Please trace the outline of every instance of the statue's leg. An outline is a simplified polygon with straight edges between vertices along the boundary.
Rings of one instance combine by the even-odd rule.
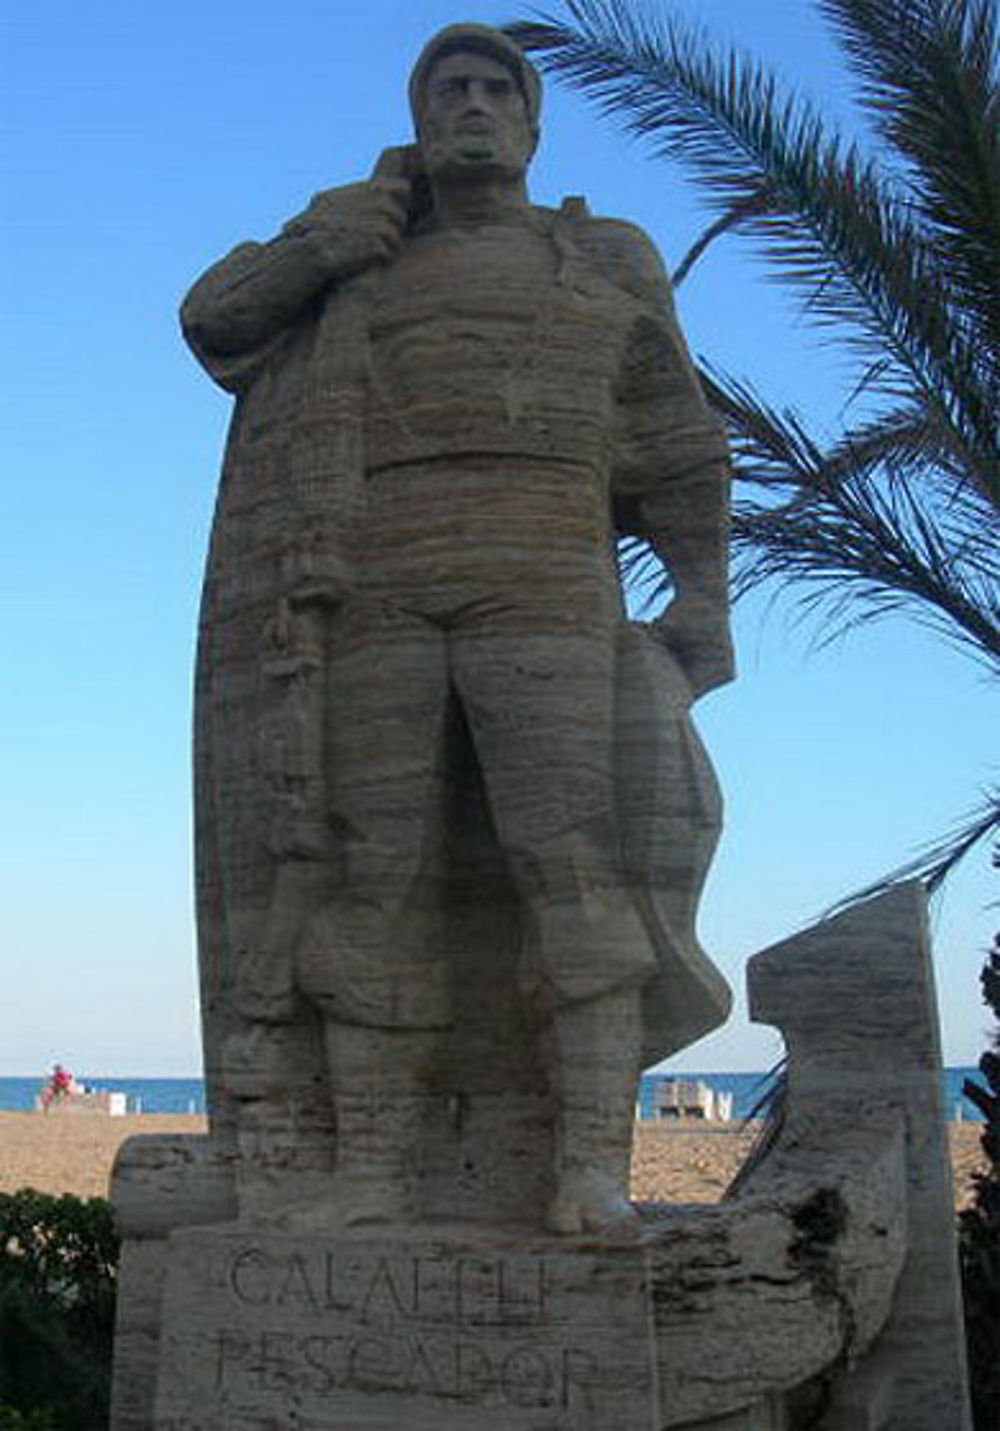
[[[465,628],[453,646],[453,668],[483,772],[494,822],[527,911],[529,932],[522,958],[522,986],[546,1021],[548,1078],[558,1106],[556,1193],[548,1219],[554,1230],[567,1233],[621,1229],[633,1221],[627,1199],[628,1162],[641,1041],[639,991],[655,967],[649,939],[622,872],[615,817],[614,759],[615,625],[597,610],[544,626],[536,612],[517,629],[509,612],[503,625]]]
[[[443,634],[428,621],[373,603],[355,602],[339,617],[330,647],[326,755],[329,820],[343,852],[343,878],[309,928],[297,961],[300,988],[332,1018],[373,1027],[420,1027],[441,1024],[441,985],[433,903],[425,891],[433,885],[434,852],[439,839],[444,732],[448,698],[448,672]]]
[[[414,1173],[427,1086],[421,1084],[441,1026],[449,1021],[447,969],[443,966],[433,899],[423,892],[428,850],[435,842],[448,685],[443,636],[431,623],[383,607],[357,605],[345,613],[331,644],[327,754],[330,821],[343,844],[345,879],[308,926],[297,957],[297,985],[320,1014],[336,1123],[336,1167],[328,1199],[292,1217],[302,1227],[344,1228],[361,1223],[410,1221],[416,1205]]]
[[[324,1020],[324,1036],[336,1115],[337,1148],[335,1171],[328,1197],[319,1206],[305,1210],[295,1219],[299,1225],[338,1231],[371,1224],[409,1225],[418,1217],[421,1131],[426,1120],[427,1094],[419,1079],[433,1050],[435,1033],[421,1029],[379,1028],[348,1024],[332,1018]]]
[[[637,1230],[637,1219],[628,1199],[631,1145],[641,1040],[640,989],[626,986],[584,1002],[555,1008],[551,1016],[550,1076],[558,1108],[556,1156],[556,1191],[546,1219],[551,1230],[562,1234],[603,1233],[626,1236]]]

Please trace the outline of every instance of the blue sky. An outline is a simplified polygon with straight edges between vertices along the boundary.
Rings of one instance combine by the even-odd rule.
[[[0,866],[4,995],[0,1017],[0,1073],[35,1074],[59,1057],[81,1074],[188,1074],[200,1068],[190,862],[189,732],[191,668],[201,572],[229,406],[184,350],[174,317],[181,295],[204,267],[243,237],[267,237],[318,189],[367,174],[383,146],[409,139],[405,78],[424,38],[453,19],[505,20],[516,5],[379,0],[348,8],[301,0],[104,0],[18,0],[0,18],[3,339],[0,343],[3,502],[8,534],[0,579],[3,619]],[[814,629],[756,601],[736,615],[739,681],[703,702],[698,718],[725,790],[729,823],[701,912],[704,943],[738,989],[746,956],[813,920],[833,900],[882,872],[954,822],[996,778],[996,691],[970,662],[901,618],[815,651]],[[692,349],[832,425],[843,393],[843,364],[736,245],[714,251],[680,292],[680,308]],[[531,191],[541,203],[584,192],[594,210],[639,221],[674,264],[699,229],[700,211],[682,180],[612,132],[579,100],[549,85]],[[982,856],[957,878],[933,917],[947,1061],[977,1058],[987,1025],[976,976],[996,923],[996,879]],[[683,8],[765,56],[831,113],[846,114],[847,83],[817,17],[805,0],[703,0]],[[759,1068],[770,1062],[778,1042],[738,1013],[729,1027],[674,1062],[692,1068]]]

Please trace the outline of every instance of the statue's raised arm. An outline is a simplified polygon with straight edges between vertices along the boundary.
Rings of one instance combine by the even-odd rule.
[[[304,211],[291,219],[274,239],[266,243],[244,242],[212,267],[192,287],[181,308],[181,322],[184,335],[201,362],[223,386],[238,389],[242,375],[259,367],[255,360],[291,325],[296,323],[332,287],[391,260],[401,242],[411,198],[410,180],[376,173],[371,179],[318,192]]]

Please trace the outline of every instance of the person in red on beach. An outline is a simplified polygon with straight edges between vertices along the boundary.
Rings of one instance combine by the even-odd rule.
[[[75,1082],[72,1074],[59,1063],[55,1063],[49,1083],[43,1091],[41,1100],[44,1111],[47,1111],[53,1102],[57,1102],[71,1095],[75,1089]]]

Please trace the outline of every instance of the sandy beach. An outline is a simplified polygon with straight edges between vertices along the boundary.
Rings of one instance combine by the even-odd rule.
[[[0,1112],[0,1191],[10,1192],[26,1186],[53,1193],[69,1192],[83,1197],[107,1195],[109,1177],[117,1149],[126,1138],[138,1133],[203,1132],[207,1123],[201,1115],[134,1115],[112,1118],[100,1114],[57,1111],[52,1113]],[[717,1202],[743,1159],[753,1138],[753,1129],[736,1124],[682,1125],[646,1122],[637,1124],[632,1171],[632,1196],[640,1201]],[[957,1207],[969,1202],[971,1173],[983,1164],[979,1146],[981,1127],[970,1122],[949,1125]]]

